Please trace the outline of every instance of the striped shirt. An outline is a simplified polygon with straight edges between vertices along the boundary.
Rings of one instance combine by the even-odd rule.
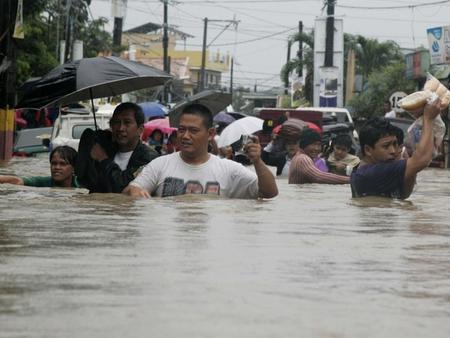
[[[294,157],[290,165],[289,176],[289,184],[321,183],[328,184],[345,184],[349,183],[349,177],[343,176],[321,171],[315,167],[313,160],[300,149]]]

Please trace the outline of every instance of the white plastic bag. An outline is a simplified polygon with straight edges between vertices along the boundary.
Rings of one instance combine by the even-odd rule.
[[[433,159],[439,155],[439,149],[445,135],[446,129],[445,123],[443,121],[440,115],[439,115],[434,119],[432,128],[433,128],[434,139],[433,154]],[[407,142],[411,147],[414,152],[417,144],[419,143],[422,131],[423,123],[423,116],[421,116],[407,129]]]

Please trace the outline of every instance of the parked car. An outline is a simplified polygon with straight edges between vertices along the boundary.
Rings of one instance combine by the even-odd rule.
[[[49,151],[48,147],[43,144],[43,139],[49,138],[52,132],[52,127],[45,127],[41,128],[22,129],[16,132],[14,144],[13,149],[13,156],[30,156],[39,153],[44,153]]]

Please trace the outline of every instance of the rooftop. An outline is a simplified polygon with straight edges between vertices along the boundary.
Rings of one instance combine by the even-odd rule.
[[[124,31],[123,33],[128,33],[133,34],[131,33],[145,34],[158,31],[159,30],[163,28],[163,25],[150,22],[130,29]],[[178,35],[184,40],[188,38],[191,38],[195,36],[193,36],[187,33],[181,31],[175,28],[177,26],[169,26],[167,31],[174,33]]]

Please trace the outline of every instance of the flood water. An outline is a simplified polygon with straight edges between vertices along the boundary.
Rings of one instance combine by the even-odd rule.
[[[450,171],[429,169],[419,175],[417,189],[408,202],[374,198],[351,200],[349,186],[309,185],[300,186],[288,185],[286,180],[278,179],[280,195],[274,200],[231,200],[190,196],[165,199],[133,200],[121,195],[89,195],[83,190],[73,191],[0,185],[0,337],[356,337],[450,337]],[[0,174],[48,174],[47,158],[17,159],[0,168]]]

